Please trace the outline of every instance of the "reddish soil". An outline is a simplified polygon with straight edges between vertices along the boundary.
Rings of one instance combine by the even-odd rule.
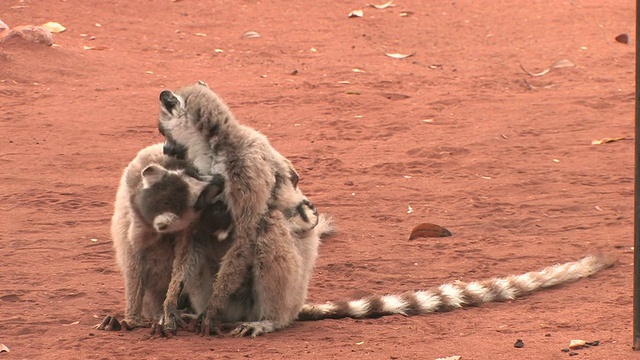
[[[601,346],[577,351],[580,359],[632,359],[632,311],[634,46],[614,41],[617,34],[634,32],[634,1],[422,1],[396,0],[397,6],[380,10],[365,6],[365,1],[135,1],[7,0],[0,2],[0,18],[11,27],[57,20],[68,29],[54,36],[55,47],[12,41],[0,46],[0,341],[12,350],[1,359],[52,358],[152,358],[430,359],[458,355],[464,359],[561,359],[571,339],[600,340]],[[226,100],[241,121],[262,131],[302,174],[301,188],[321,209],[334,215],[341,232],[323,243],[309,292],[311,301],[322,301],[369,292],[388,292],[429,287],[458,279],[471,280],[523,272],[601,252],[618,254],[618,265],[589,279],[543,291],[518,300],[426,316],[299,322],[284,330],[258,338],[201,338],[185,331],[171,339],[149,338],[147,328],[122,333],[93,330],[103,315],[124,313],[123,281],[115,262],[108,231],[114,195],[121,171],[140,148],[162,140],[156,129],[159,92],[197,81],[204,80]],[[453,237],[408,240],[410,230],[421,221],[447,226]],[[530,77],[519,66],[538,73],[559,59],[571,59],[578,67],[554,69],[545,76]],[[623,141],[592,146],[593,139],[625,137]],[[386,57],[385,53],[416,53],[405,60]],[[347,18],[350,10],[364,9],[363,18]],[[241,38],[249,30],[261,33],[261,38]],[[524,340],[525,348],[513,348],[518,338]]]

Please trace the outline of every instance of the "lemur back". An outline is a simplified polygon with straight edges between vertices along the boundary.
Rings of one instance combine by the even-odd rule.
[[[257,335],[287,326],[294,320],[305,301],[308,283],[317,254],[320,229],[315,227],[321,220],[317,211],[297,187],[297,175],[288,160],[274,149],[264,135],[239,123],[220,98],[202,82],[176,91],[163,91],[160,96],[161,106],[159,129],[165,137],[165,152],[172,155],[183,156],[195,165],[201,175],[222,175],[225,179],[224,195],[232,215],[235,228],[234,242],[221,261],[219,272],[213,282],[211,298],[201,317],[203,331],[215,330],[218,321],[243,322],[232,332],[241,335]],[[246,305],[236,301],[246,284],[250,284],[250,300]],[[323,221],[324,226],[331,223]]]

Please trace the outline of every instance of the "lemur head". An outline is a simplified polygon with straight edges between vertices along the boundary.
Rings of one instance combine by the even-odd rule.
[[[223,128],[235,125],[235,119],[228,107],[204,82],[198,80],[197,84],[185,87],[175,92],[165,90],[161,92],[159,97],[161,105],[158,126],[160,132],[165,138],[164,154],[180,158],[188,158],[193,161],[195,157],[200,154],[209,152],[211,144],[209,140],[224,133]]]
[[[159,233],[172,233],[184,230],[197,220],[199,214],[207,205],[212,203],[215,197],[222,192],[224,184],[222,176],[215,176],[210,183],[198,179],[184,169],[169,170],[158,164],[151,164],[142,170],[142,188],[135,197],[136,207],[141,217]]]

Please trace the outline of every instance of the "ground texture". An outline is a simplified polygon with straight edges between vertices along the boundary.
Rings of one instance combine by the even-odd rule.
[[[632,275],[634,46],[616,41],[616,35],[634,32],[634,1],[399,1],[384,10],[366,6],[365,1],[157,1],[1,0],[0,17],[9,27],[57,21],[68,29],[53,36],[54,47],[14,39],[0,44],[0,341],[12,350],[0,358],[152,358],[430,359],[458,355],[465,359],[558,359],[570,357],[561,351],[571,339],[600,340],[600,346],[576,351],[580,359],[632,359]],[[140,148],[162,140],[156,129],[159,92],[203,79],[228,102],[240,121],[259,129],[292,161],[302,176],[301,187],[321,210],[333,214],[341,232],[323,243],[309,293],[310,301],[324,301],[362,294],[426,288],[458,279],[471,280],[523,272],[603,251],[619,255],[618,265],[591,278],[544,291],[519,300],[425,316],[295,323],[287,329],[255,339],[203,338],[184,332],[171,339],[150,338],[146,328],[124,333],[96,331],[92,328],[104,315],[124,312],[123,280],[116,267],[108,231],[114,195],[121,171]],[[412,227],[426,221],[451,229],[453,237],[407,240]],[[539,73],[562,58],[570,60],[574,67],[554,68],[545,76],[532,77],[521,69]],[[624,138],[607,144],[592,145],[593,139]],[[349,12],[362,8],[365,16],[348,18]],[[242,38],[246,30],[260,33],[260,38]],[[402,60],[384,53],[414,54]],[[525,348],[513,348],[517,338],[524,340]]]

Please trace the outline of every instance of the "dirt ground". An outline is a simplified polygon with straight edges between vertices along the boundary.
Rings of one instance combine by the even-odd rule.
[[[617,34],[634,33],[634,1],[421,1],[397,0],[387,9],[368,8],[365,1],[156,1],[1,0],[0,17],[9,27],[57,21],[68,29],[54,36],[55,47],[13,41],[0,46],[0,342],[11,348],[0,359],[67,358],[108,359],[118,358],[399,359],[430,359],[458,355],[464,359],[561,359],[571,339],[600,340],[601,346],[577,351],[579,359],[632,359],[632,311],[634,46],[615,41]],[[322,245],[308,300],[321,302],[369,292],[382,293],[426,288],[458,279],[472,280],[524,272],[602,251],[619,255],[618,265],[593,277],[508,302],[425,316],[300,322],[284,330],[254,339],[225,337],[208,339],[184,332],[171,339],[150,338],[146,328],[123,333],[98,331],[92,328],[104,315],[124,313],[124,282],[116,266],[108,228],[120,172],[140,148],[162,140],[156,128],[159,92],[197,81],[204,80],[227,101],[240,121],[265,133],[279,151],[292,160],[302,177],[300,186],[321,210],[334,215],[340,232]],[[407,240],[411,228],[422,221],[447,226],[453,237]],[[568,59],[577,66],[557,68],[535,78],[522,71],[540,72],[561,59]],[[618,141],[592,146],[592,140],[624,137]],[[246,30],[260,33],[260,38],[242,38]],[[347,17],[356,8],[364,10],[364,17]],[[414,54],[402,60],[384,53]],[[514,348],[516,339],[523,339],[525,348]]]

